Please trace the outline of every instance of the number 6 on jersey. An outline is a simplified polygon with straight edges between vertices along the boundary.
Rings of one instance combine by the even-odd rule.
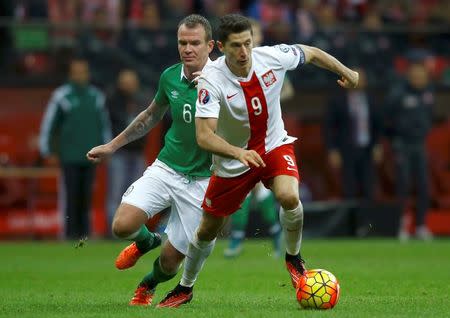
[[[191,114],[192,107],[191,105],[186,103],[186,104],[183,105],[183,118],[186,123],[191,123],[192,121],[192,112]]]

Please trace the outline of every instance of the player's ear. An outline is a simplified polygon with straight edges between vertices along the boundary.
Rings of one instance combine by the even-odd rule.
[[[209,53],[213,50],[215,42],[214,40],[210,40],[207,45],[208,45],[208,53]]]
[[[217,46],[221,53],[222,52],[223,54],[224,47],[221,41],[217,41]]]

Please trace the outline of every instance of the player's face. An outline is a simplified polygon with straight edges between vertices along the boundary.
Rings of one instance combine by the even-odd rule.
[[[422,89],[426,87],[428,85],[429,79],[427,70],[423,64],[414,64],[412,65],[411,65],[408,71],[408,79],[410,83],[414,88],[418,89]]]
[[[239,33],[232,33],[228,36],[228,40],[223,44],[219,42],[218,46],[221,52],[225,55],[227,63],[233,73],[242,76],[247,76],[252,64],[252,60],[251,55],[253,44],[252,35],[250,30]]]
[[[195,70],[201,70],[205,64],[211,51],[213,47],[213,41],[206,42],[206,36],[205,29],[200,25],[198,25],[193,28],[189,28],[184,24],[179,27],[178,32],[178,49],[181,61],[188,68]]]
[[[87,62],[83,61],[75,61],[71,63],[70,68],[70,74],[69,76],[71,81],[78,84],[83,85],[88,83],[89,79],[89,68]]]

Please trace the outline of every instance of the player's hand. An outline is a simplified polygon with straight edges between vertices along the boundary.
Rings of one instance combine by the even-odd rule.
[[[239,153],[237,157],[237,159],[241,162],[246,166],[251,167],[249,166],[260,167],[264,167],[266,166],[260,155],[257,152],[253,150],[248,150],[242,149]]]
[[[202,78],[203,78],[204,75],[202,71],[196,71],[198,72],[194,72],[191,74],[195,76],[193,80],[192,81],[195,85],[196,87],[198,83],[198,81]]]
[[[114,153],[114,149],[111,147],[109,143],[108,144],[104,144],[93,148],[86,154],[87,159],[90,161],[94,163],[98,163],[112,155]]]
[[[341,79],[337,80],[337,83],[344,88],[355,88],[358,86],[359,78],[359,73],[355,71],[350,70],[350,72],[349,73],[342,76]]]

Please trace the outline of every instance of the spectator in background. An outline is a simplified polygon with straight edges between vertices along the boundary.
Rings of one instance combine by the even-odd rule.
[[[345,58],[346,49],[347,43],[345,33],[339,30],[339,21],[335,9],[332,4],[326,3],[322,3],[317,10],[317,16],[318,20],[317,24],[321,27],[316,33],[312,42],[312,45],[320,48],[327,51],[332,55],[339,59]]]
[[[104,107],[104,95],[97,89],[89,84],[89,67],[87,61],[82,59],[75,59],[70,63],[69,81],[55,90],[46,109],[41,126],[40,137],[40,152],[43,157],[55,156],[61,168],[61,188],[59,192],[65,223],[65,237],[71,239],[78,239],[89,234],[89,211],[91,207],[92,187],[95,173],[94,168],[85,157],[85,153],[97,144],[111,140],[111,134],[107,112]]]
[[[84,23],[96,23],[98,20],[97,16],[100,10],[105,16],[104,25],[112,28],[116,28],[120,26],[120,18],[121,0],[80,0],[82,5],[81,18]]]
[[[10,66],[14,56],[13,43],[13,39],[11,29],[10,27],[1,24],[0,29],[0,69],[1,67],[4,71],[9,64]],[[14,13],[14,5],[10,2],[0,1],[0,11],[3,18],[7,18],[9,19],[13,17]],[[5,76],[4,72],[2,76]]]
[[[78,48],[93,67],[92,69],[91,76],[93,82],[104,87],[111,84],[119,70],[122,68],[120,54],[116,49],[118,30],[109,26],[108,17],[107,12],[101,7],[95,7],[92,18],[88,24],[83,25],[83,29],[78,39]]]
[[[166,0],[161,2],[162,6],[163,20],[166,26],[170,26],[176,29],[178,22],[192,11],[193,5],[193,0]]]
[[[109,162],[108,183],[108,191],[107,208],[109,229],[111,229],[113,219],[115,212],[121,201],[122,195],[134,180],[138,179],[142,174],[146,165],[144,153],[145,139],[141,138],[126,145],[116,152],[115,156],[111,157]],[[131,70],[124,70],[119,73],[117,85],[113,92],[108,96],[106,104],[109,112],[113,136],[120,134],[144,108],[145,102],[143,97],[139,93],[140,84],[136,73]]]
[[[14,9],[15,13],[14,14],[16,19],[20,21],[32,20],[39,19],[43,19],[47,18],[47,5],[46,1],[40,0],[22,0],[20,1],[10,1],[15,3]]]
[[[367,65],[366,75],[370,83],[375,83],[381,74],[386,77],[393,78],[393,67],[392,40],[383,30],[383,23],[381,16],[376,7],[363,17],[362,26],[356,33],[350,32],[346,35],[348,39],[348,57],[353,61],[359,61],[363,65]]]
[[[73,47],[76,42],[76,30],[72,27],[60,27],[59,24],[68,24],[70,23],[75,24],[79,22],[78,17],[80,1],[76,0],[47,0],[48,6],[49,22],[54,25],[52,28],[52,40],[54,45],[58,47],[62,46],[67,47]]]
[[[315,33],[317,29],[317,23],[315,15],[318,6],[319,0],[299,0],[295,13],[296,38],[301,42],[309,44],[311,40]]]
[[[434,94],[429,79],[429,75],[423,62],[415,60],[409,67],[406,79],[394,86],[387,100],[386,111],[387,132],[392,139],[392,148],[394,153],[396,190],[397,196],[405,209],[411,186],[411,180],[415,181],[416,205],[416,237],[425,240],[432,240],[432,234],[426,226],[426,215],[429,205],[428,172],[425,142],[432,123],[432,108],[434,104]],[[406,222],[407,218],[403,214],[399,231],[399,239],[404,242],[410,238]]]
[[[325,135],[328,152],[328,160],[331,167],[341,172],[343,195],[345,199],[362,198],[368,200],[374,200],[375,173],[374,162],[379,163],[382,158],[382,148],[379,142],[381,131],[381,121],[380,114],[367,92],[367,80],[363,69],[357,69],[360,75],[358,88],[345,91],[339,91],[338,95],[332,98],[328,107],[325,119]]]
[[[154,73],[153,77],[158,77],[160,72],[163,71],[164,61],[175,61],[179,58],[172,52],[176,52],[175,47],[177,43],[171,40],[168,32],[163,30],[161,25],[162,21],[160,13],[160,8],[156,1],[145,1],[142,5],[141,17],[122,30],[122,34],[119,41],[119,46],[125,51],[130,53],[134,59],[146,66],[146,71]]]
[[[238,4],[239,1],[235,0],[203,0],[205,14],[210,22],[214,31],[218,27],[220,18],[225,15],[231,13],[239,11]]]
[[[247,14],[250,17],[260,22],[262,26],[263,31],[266,36],[266,42],[270,44],[282,42],[289,42],[292,31],[292,25],[294,21],[294,17],[288,4],[279,0],[262,0],[260,1],[255,1],[249,8]]]

